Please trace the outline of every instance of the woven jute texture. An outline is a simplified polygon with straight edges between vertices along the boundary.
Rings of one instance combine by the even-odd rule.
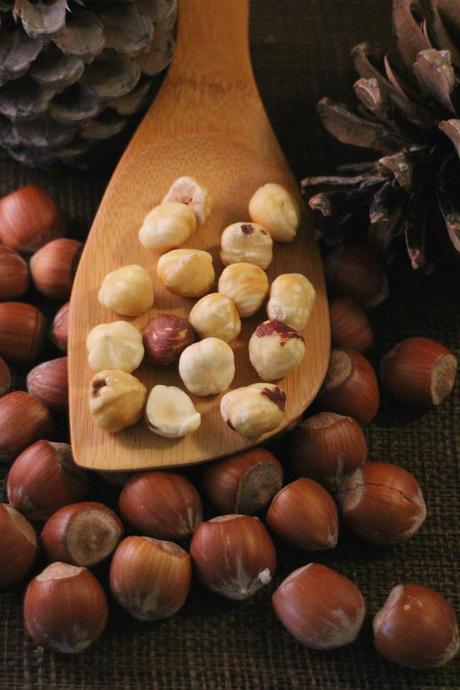
[[[421,413],[401,408],[384,398],[380,414],[367,430],[371,459],[392,461],[412,471],[422,484],[429,515],[419,534],[407,544],[388,550],[366,546],[342,531],[339,548],[328,554],[299,555],[279,547],[279,569],[272,587],[245,603],[230,603],[203,591],[196,583],[184,609],[172,619],[156,624],[143,624],[132,621],[113,605],[108,628],[99,642],[79,656],[63,657],[36,648],[24,634],[21,609],[22,589],[0,595],[0,689],[5,690],[284,690],[314,689],[323,690],[435,690],[460,688],[460,669],[458,661],[438,670],[422,673],[399,668],[386,662],[373,650],[371,620],[393,586],[402,582],[421,582],[443,592],[459,611],[457,576],[460,520],[458,455],[460,450],[459,430],[460,391],[460,386],[440,408]],[[390,40],[390,0],[253,0],[251,31],[255,72],[272,121],[297,176],[330,170],[334,162],[354,155],[323,132],[315,113],[316,100],[326,94],[349,100],[353,76],[348,52],[356,42],[366,39],[384,45]],[[368,613],[362,633],[355,644],[329,653],[312,652],[298,645],[277,621],[271,609],[270,592],[290,571],[314,558],[352,577],[366,597]],[[412,335],[433,336],[458,351],[460,332],[460,310],[456,268],[442,268],[431,278],[410,275],[405,260],[391,269],[391,298],[371,314],[377,341],[370,358],[376,364],[383,352],[400,339]],[[24,183],[37,182],[51,191],[73,220],[72,235],[82,238],[87,231],[110,172],[107,166],[85,173],[62,170],[34,173],[4,159],[0,160],[0,190],[3,194]],[[282,461],[286,453],[285,441],[279,441],[276,450]],[[24,380],[19,371],[15,382],[19,388]],[[1,470],[3,490],[5,470]]]

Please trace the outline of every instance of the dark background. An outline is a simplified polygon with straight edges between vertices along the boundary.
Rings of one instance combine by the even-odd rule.
[[[423,414],[403,410],[384,399],[380,414],[367,430],[371,459],[395,462],[412,471],[421,483],[428,506],[428,519],[418,535],[407,544],[388,550],[366,547],[343,532],[339,547],[334,552],[312,556],[349,576],[360,586],[367,600],[368,617],[357,643],[333,652],[319,653],[304,649],[292,639],[273,616],[268,591],[263,591],[244,604],[232,604],[195,588],[189,601],[177,616],[159,624],[136,624],[114,608],[108,629],[98,644],[79,656],[65,658],[34,647],[23,631],[21,615],[21,590],[0,595],[0,687],[9,690],[249,690],[343,689],[354,690],[394,688],[419,690],[460,688],[459,663],[426,673],[404,670],[385,662],[372,648],[371,618],[396,583],[415,581],[434,587],[448,597],[458,611],[457,562],[459,547],[458,457],[460,441],[458,429],[460,394],[459,387],[441,407]],[[270,118],[297,177],[331,170],[335,162],[360,158],[324,133],[316,116],[315,103],[323,94],[351,102],[353,75],[348,53],[354,44],[366,39],[384,47],[390,41],[391,0],[252,0],[251,37],[255,72]],[[442,264],[432,278],[412,275],[404,259],[391,272],[391,296],[387,303],[372,313],[377,343],[370,356],[374,364],[393,343],[410,335],[434,336],[458,352],[460,321],[457,270]],[[73,219],[72,235],[83,238],[111,172],[107,164],[85,173],[61,169],[36,173],[0,157],[0,193],[33,181],[50,190]],[[280,550],[280,567],[274,586],[293,569],[311,559],[307,556]],[[276,448],[282,461],[286,454],[284,442]],[[20,387],[22,380],[19,372],[16,382]]]

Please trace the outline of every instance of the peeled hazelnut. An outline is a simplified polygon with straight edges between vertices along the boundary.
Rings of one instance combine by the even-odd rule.
[[[210,215],[212,207],[212,199],[208,191],[197,183],[196,181],[189,177],[179,177],[172,185],[162,200],[162,204],[169,202],[176,202],[187,205],[194,213],[199,223],[203,224]]]
[[[262,522],[257,517],[235,514],[216,517],[200,525],[193,536],[190,551],[198,576],[206,587],[229,599],[240,600],[249,598],[264,586],[269,584],[276,568],[276,552],[272,541]]]
[[[322,412],[302,421],[293,431],[290,441],[290,456],[291,466],[297,475],[312,478],[334,490],[342,483],[344,476],[352,472],[363,465],[367,459],[368,451],[366,438],[360,426],[353,418],[340,415],[330,412]]]
[[[149,429],[158,435],[169,438],[181,438],[197,430],[201,423],[201,414],[197,412],[192,401],[188,395],[178,387],[173,386],[155,385],[151,391],[146,403],[146,419]]]
[[[366,541],[381,545],[392,545],[406,541],[412,537],[424,522],[426,515],[426,506],[420,486],[414,476],[401,467],[389,463],[373,462],[364,465],[346,478],[337,492],[337,498],[347,526]]]
[[[218,292],[224,295],[233,301],[239,313],[240,317],[245,318],[253,315],[260,309],[268,293],[269,285],[267,276],[263,270],[259,267],[249,263],[242,262],[229,265],[223,271],[219,279],[218,286]]]
[[[138,265],[127,265],[109,273],[105,276],[98,294],[98,299],[101,304],[119,314],[132,317],[139,316],[152,307],[154,302],[153,285],[151,277],[143,267]]]
[[[157,266],[158,277],[171,293],[184,297],[200,297],[210,291],[215,279],[215,273],[212,261],[212,256],[208,252],[196,249],[175,249],[160,257]]]
[[[187,389],[193,394],[200,396],[214,395],[226,390],[232,383],[235,373],[234,353],[228,344],[218,338],[210,337],[193,344],[186,348],[182,353],[179,360],[179,374]]]
[[[368,360],[359,352],[343,349],[335,349],[331,353],[328,371],[324,382],[317,399],[317,404],[320,410],[329,410],[347,416],[351,416],[361,423],[369,423],[377,413],[380,402],[380,397],[377,379],[374,370]]]
[[[389,351],[383,358],[381,364],[381,381],[386,392],[393,397],[401,402],[422,407],[429,407],[433,405],[439,405],[451,392],[455,383],[457,367],[457,357],[442,344],[429,338],[413,337],[400,342]]]
[[[82,251],[83,243],[72,239],[62,238],[51,241],[36,252],[32,257],[30,263],[30,268],[33,281],[37,289],[48,298],[59,300],[65,300],[69,298],[75,274]]]
[[[139,240],[144,247],[155,250],[162,253],[178,247],[188,240],[196,228],[196,217],[192,210],[186,205],[182,203],[170,202],[165,202],[151,210],[144,219],[143,224],[139,231]]]
[[[280,185],[275,183],[268,183],[257,190],[251,198],[249,204],[249,213],[252,220],[261,225],[269,232],[274,240],[282,242],[288,242],[293,240],[296,235],[300,220],[300,210],[297,202],[293,195]]]
[[[14,458],[29,445],[40,439],[53,437],[54,431],[54,424],[52,416],[49,410],[44,404],[27,393],[22,391],[14,391],[0,398],[0,461],[8,461]]]
[[[256,223],[244,222],[230,224],[223,232],[221,238],[221,251],[220,255],[222,263],[226,266],[235,263],[244,262],[256,265],[263,269],[267,269],[271,262],[273,257],[273,241],[271,235],[261,226]]]
[[[31,370],[27,376],[27,390],[33,397],[41,401],[53,410],[65,410],[68,406],[68,382],[67,357],[61,357],[38,365]]]
[[[94,327],[87,336],[88,363],[93,371],[100,371],[104,369],[115,369],[125,371],[129,373],[138,368],[144,356],[144,349],[141,333],[130,323],[123,321],[117,321],[110,323],[100,324]]]
[[[46,553],[50,561],[60,561],[75,565],[91,567],[101,562],[113,552],[123,535],[123,525],[115,513],[102,503],[87,501],[67,505],[61,508],[48,519],[41,533],[41,540]]]
[[[210,293],[199,300],[193,307],[189,315],[189,321],[193,328],[201,338],[213,337],[218,338],[228,343],[237,338],[241,330],[241,321],[237,310],[233,302],[227,297],[219,293]]]
[[[13,506],[31,520],[46,520],[57,510],[65,505],[85,499],[90,488],[88,475],[74,463],[70,445],[63,443],[57,443],[41,440],[30,446],[19,455],[13,463],[8,474],[7,485],[8,500]]]
[[[24,618],[27,631],[36,645],[64,653],[78,653],[90,646],[102,633],[106,626],[108,615],[108,606],[105,593],[98,581],[87,568],[56,562],[48,566],[30,582],[25,595],[24,604]]]
[[[104,370],[97,373],[93,378],[90,385],[90,396],[89,407],[97,425],[106,431],[115,433],[134,424],[141,418],[146,396],[146,388],[139,380],[127,372],[119,370]]]
[[[29,273],[26,261],[17,253],[8,247],[0,245],[0,300],[10,300],[22,296],[27,290],[29,286]]]
[[[0,303],[0,355],[9,362],[23,366],[29,365],[36,360],[43,344],[46,330],[46,322],[42,313],[35,306],[18,302]]]
[[[15,251],[26,254],[33,253],[48,242],[65,234],[66,222],[64,217],[51,197],[42,188],[31,185],[14,191],[0,200],[0,241]]]
[[[166,366],[178,360],[183,350],[194,342],[194,334],[187,320],[174,314],[159,314],[151,319],[145,327],[143,333],[143,341],[146,355],[148,360],[156,365]]]
[[[333,250],[327,257],[325,263],[325,268],[327,280],[337,291],[353,297],[365,308],[375,307],[384,301],[388,296],[389,291],[387,275],[384,266],[379,257],[372,249],[366,246],[357,244],[345,244]]]
[[[66,303],[59,309],[54,318],[51,329],[51,340],[58,348],[64,352],[67,352],[68,336],[68,332],[69,312],[70,304]]]
[[[222,397],[220,408],[223,419],[231,429],[248,438],[256,438],[278,427],[283,419],[286,400],[286,395],[278,386],[268,383],[258,383],[232,390]]]
[[[309,563],[290,574],[281,584],[275,592],[272,599],[275,613],[291,634],[301,643],[312,649],[332,649],[351,643],[356,639],[362,625],[365,613],[365,603],[360,591],[348,578],[325,566],[317,563]]]
[[[202,520],[202,508],[200,496],[190,481],[175,473],[150,471],[145,473],[137,474],[130,479],[122,490],[119,499],[119,507],[122,515],[133,527],[144,535],[166,540],[179,541],[186,539],[194,532]]]
[[[110,570],[110,586],[115,599],[135,618],[146,621],[158,620],[173,616],[184,604],[190,588],[191,578],[191,560],[189,554],[175,543],[141,536],[131,536],[124,539],[117,548],[112,560]]]
[[[308,550],[321,550],[335,548],[338,538],[338,518],[336,505],[331,495],[319,484],[311,479],[301,478],[283,487],[274,497],[266,514],[266,520],[269,527],[283,540],[301,549]]]
[[[372,347],[374,335],[366,313],[359,304],[353,298],[344,296],[334,299],[329,306],[332,345],[336,348],[342,348],[351,349],[359,352],[364,353]]]
[[[421,585],[411,583],[397,585],[391,591],[383,607],[375,616],[373,621],[375,646],[380,653],[392,662],[415,669],[425,669],[438,667],[446,664],[455,657],[459,650],[459,634],[454,610],[444,597],[432,589]]]
[[[279,321],[298,331],[302,331],[307,324],[314,305],[316,294],[314,287],[311,283],[304,275],[297,273],[279,275],[272,283],[270,291],[270,298],[267,305],[267,314],[270,320]]]
[[[0,590],[10,587],[18,583],[28,575],[36,559],[38,547],[35,530],[25,517],[13,507],[7,504],[0,503]]]
[[[1,356],[0,358],[0,396],[4,395],[10,390],[12,381],[11,372],[8,366]]]
[[[249,358],[259,377],[265,381],[269,381],[281,378],[296,369],[305,356],[305,344],[301,335],[295,330],[280,321],[272,321],[268,320],[260,324],[249,340]]]
[[[262,448],[255,448],[211,464],[206,469],[203,476],[203,486],[208,498],[218,512],[223,514],[227,513],[254,514],[266,506],[282,485],[283,479],[283,471],[280,463],[272,453]]]

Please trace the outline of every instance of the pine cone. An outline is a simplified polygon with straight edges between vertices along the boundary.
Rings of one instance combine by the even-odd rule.
[[[302,181],[303,192],[307,195],[312,186],[321,186],[326,190],[313,195],[308,201],[317,221],[317,234],[330,246],[341,243],[349,234],[358,217],[365,216],[369,242],[387,258],[391,257],[393,241],[403,236],[413,269],[430,268],[426,253],[427,229],[438,225],[431,220],[433,207],[440,210],[451,242],[456,252],[460,252],[460,85],[460,0],[393,0],[393,24],[397,49],[382,58],[366,43],[359,44],[351,52],[359,78],[353,86],[359,102],[357,115],[346,106],[325,98],[318,103],[318,111],[325,128],[341,142],[377,151],[383,156],[375,161],[342,167],[335,176],[313,177]]]
[[[8,150],[12,156],[24,163],[45,165],[57,160],[79,165],[101,151],[119,146],[128,133],[128,127],[133,115],[144,109],[159,81],[158,75],[168,66],[174,47],[173,35],[176,16],[176,0],[0,0],[0,145]]]

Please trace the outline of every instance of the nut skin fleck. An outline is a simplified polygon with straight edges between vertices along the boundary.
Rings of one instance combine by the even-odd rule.
[[[283,413],[285,410],[286,398],[286,394],[280,388],[272,389],[267,387],[261,391],[261,395],[265,396],[278,406],[278,407]]]
[[[252,225],[250,224],[242,224],[241,227],[242,232],[247,235],[253,234],[254,233],[254,229]]]
[[[292,338],[296,338],[303,340],[302,335],[282,322],[277,320],[266,320],[257,327],[255,334],[258,337],[270,336],[274,334],[280,335],[282,347]]]
[[[98,380],[94,380],[92,383],[92,387],[91,389],[92,393],[92,397],[96,398],[97,397],[98,397],[99,392],[102,388],[106,386],[106,382],[103,378]]]

